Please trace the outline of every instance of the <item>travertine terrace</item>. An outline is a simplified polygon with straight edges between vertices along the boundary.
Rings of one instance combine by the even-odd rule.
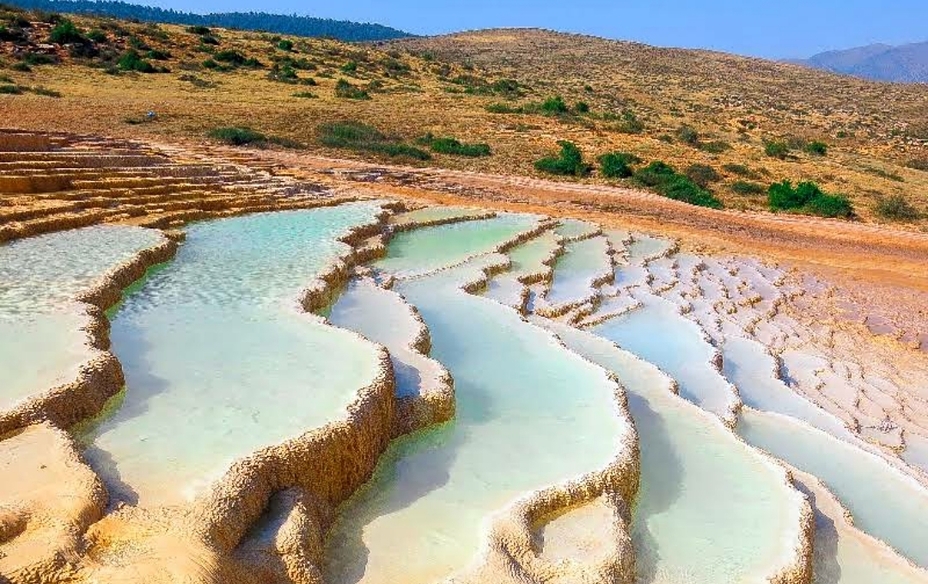
[[[0,262],[1,345],[41,334],[22,297],[37,289],[9,275],[82,238],[97,238],[97,251],[112,243],[99,230],[130,233],[131,241],[83,272],[43,274],[51,303],[81,342],[55,375],[35,375],[34,386],[8,400],[0,387],[0,582],[388,583],[481,582],[541,583],[684,582],[928,582],[928,346],[924,337],[926,274],[904,270],[923,263],[928,243],[922,234],[826,221],[702,210],[640,192],[462,172],[383,167],[288,153],[10,131],[0,133]],[[184,468],[161,496],[151,497],[145,449],[170,431],[186,438]],[[249,383],[228,389],[216,403],[195,403],[223,367],[241,367]],[[190,430],[195,408],[164,402],[164,396],[213,412],[219,422]],[[300,366],[312,374],[294,388],[277,372]],[[236,441],[235,429],[270,430],[265,441]],[[161,470],[181,469],[180,453],[158,452]],[[906,295],[900,303],[878,292],[894,285]],[[869,257],[853,278],[848,267],[855,254]],[[103,436],[118,436],[126,450],[107,444]],[[261,400],[279,399],[271,416]]]

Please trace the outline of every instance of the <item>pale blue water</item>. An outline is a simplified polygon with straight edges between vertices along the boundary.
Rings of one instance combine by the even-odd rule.
[[[681,396],[724,419],[729,416],[729,409],[737,399],[728,383],[709,362],[713,355],[713,348],[704,339],[698,326],[676,312],[675,306],[665,300],[649,295],[642,295],[637,298],[642,301],[643,306],[593,328],[593,332],[616,342],[623,348],[656,365],[667,372],[679,382]]]
[[[835,436],[844,439],[851,439],[852,435],[840,420],[827,413],[799,395],[773,374],[777,364],[772,357],[764,352],[763,346],[754,341],[739,337],[728,337],[722,346],[724,375],[738,388],[743,404],[758,410],[774,412],[795,417]]]
[[[454,421],[393,443],[370,484],[345,506],[329,540],[326,581],[336,583],[431,583],[461,570],[477,557],[484,525],[489,516],[523,494],[606,466],[617,451],[618,437],[628,430],[618,416],[613,396],[613,387],[603,371],[562,348],[548,333],[521,320],[515,312],[488,299],[459,292],[457,285],[480,272],[469,265],[422,279],[400,282],[399,291],[420,310],[433,335],[433,355],[450,370],[455,380],[458,413]]]
[[[549,304],[555,306],[583,301],[597,293],[591,284],[594,279],[610,273],[612,269],[608,240],[603,236],[594,237],[566,244],[565,253],[556,259],[553,281],[545,299]]]
[[[421,275],[445,267],[456,265],[475,255],[493,252],[501,244],[536,226],[540,220],[536,216],[516,214],[501,214],[496,218],[423,228],[418,230],[399,233],[391,239],[386,257],[374,263],[375,267],[402,277]]]
[[[559,224],[555,229],[556,234],[562,238],[573,239],[587,237],[591,236],[599,231],[599,226],[594,223],[569,218],[559,219]]]
[[[166,240],[159,231],[127,226],[95,226],[33,237],[0,245],[0,379],[0,409],[9,407],[29,396],[72,381],[81,365],[93,357],[95,351],[86,346],[86,335],[81,329],[89,324],[84,307],[74,302],[77,297],[97,285],[105,274],[144,249],[155,246]]]
[[[88,431],[86,456],[116,498],[145,505],[182,502],[199,493],[234,461],[262,447],[288,439],[340,417],[358,390],[374,378],[379,357],[374,346],[347,332],[323,324],[296,308],[300,290],[348,247],[336,240],[354,226],[371,222],[380,209],[377,204],[365,203],[318,209],[252,215],[192,225],[175,261],[149,275],[143,286],[128,297],[112,321],[112,346],[126,373],[127,389],[112,413]]]
[[[615,372],[628,391],[629,404],[639,435],[641,454],[641,486],[633,513],[632,534],[636,549],[638,584],[712,584],[760,582],[780,570],[791,553],[799,525],[799,495],[785,484],[784,473],[736,439],[717,419],[670,393],[665,379],[654,366],[640,361],[601,338],[548,320],[548,324],[572,350]]]
[[[744,409],[737,428],[739,433],[751,444],[767,451],[802,470],[818,477],[836,496],[851,513],[858,528],[886,542],[902,554],[923,567],[928,567],[928,493],[913,481],[894,470],[876,456],[785,416]]]

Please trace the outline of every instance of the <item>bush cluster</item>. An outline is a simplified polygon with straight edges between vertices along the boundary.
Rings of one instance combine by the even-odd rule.
[[[771,141],[764,141],[764,151],[767,156],[783,160],[789,157],[791,150],[789,146],[786,142],[782,141],[771,140]]]
[[[719,209],[723,207],[722,202],[709,191],[701,187],[685,175],[679,173],[672,167],[661,161],[654,161],[647,166],[637,171],[634,176],[635,180],[641,184],[652,188],[662,195],[672,199],[699,206]]]
[[[914,221],[920,219],[923,215],[903,196],[898,194],[878,199],[875,208],[876,213],[882,218],[895,221]]]
[[[348,99],[363,100],[371,99],[369,93],[359,87],[352,84],[344,79],[339,79],[336,84],[335,89],[335,93],[336,97]]]
[[[584,163],[581,152],[577,146],[571,142],[562,140],[557,143],[561,149],[558,157],[547,157],[540,159],[535,162],[535,168],[539,171],[556,175],[570,175],[580,177],[588,176],[592,169],[590,165]]]
[[[491,149],[489,145],[485,143],[463,143],[452,137],[447,137],[435,138],[432,134],[428,134],[422,138],[418,142],[429,147],[433,152],[468,157],[482,157],[491,155]]]
[[[633,154],[621,152],[611,152],[603,155],[599,157],[598,161],[600,165],[600,174],[606,178],[628,178],[634,175],[634,171],[631,165],[640,163],[641,159]]]
[[[816,183],[809,181],[800,182],[794,187],[788,179],[778,183],[772,184],[768,190],[768,204],[771,210],[778,211],[793,211],[825,217],[840,218],[851,218],[854,214],[853,208],[847,197],[843,195],[834,195],[825,193]]]
[[[299,148],[301,145],[288,139],[269,136],[248,127],[239,127],[231,126],[216,128],[208,133],[209,137],[231,145],[238,146],[251,145],[261,147],[265,147],[270,144],[274,144],[290,148]]]
[[[378,153],[393,157],[405,157],[420,160],[429,160],[431,157],[429,153],[417,147],[407,144],[396,138],[391,138],[374,127],[355,121],[346,121],[322,124],[318,129],[319,142],[328,147],[341,148]]]

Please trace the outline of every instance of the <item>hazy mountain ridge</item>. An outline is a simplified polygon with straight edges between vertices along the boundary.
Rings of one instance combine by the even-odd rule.
[[[791,60],[792,63],[878,81],[928,83],[928,42],[922,42],[896,46],[881,44],[870,45],[848,49],[824,52],[803,60]]]
[[[110,0],[5,0],[5,3],[27,9],[104,16],[123,19],[136,19],[140,21],[188,25],[214,26],[233,29],[260,31],[309,37],[329,37],[348,42],[379,41],[410,37],[410,33],[379,24],[344,21],[296,15],[273,14],[262,12],[239,12],[213,13],[204,15]]]

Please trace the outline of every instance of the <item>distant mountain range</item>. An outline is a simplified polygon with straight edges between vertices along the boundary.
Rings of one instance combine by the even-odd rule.
[[[876,44],[848,49],[824,52],[803,60],[789,60],[792,63],[878,81],[928,83],[928,42],[923,42],[896,46],[881,44]]]
[[[246,12],[215,13],[203,15],[109,0],[4,0],[5,3],[26,9],[103,16],[129,20],[134,19],[146,22],[155,22],[194,26],[213,26],[232,29],[259,31],[310,37],[329,37],[349,42],[377,41],[397,39],[412,36],[406,32],[378,24],[361,23],[294,15],[271,14],[262,12]]]

